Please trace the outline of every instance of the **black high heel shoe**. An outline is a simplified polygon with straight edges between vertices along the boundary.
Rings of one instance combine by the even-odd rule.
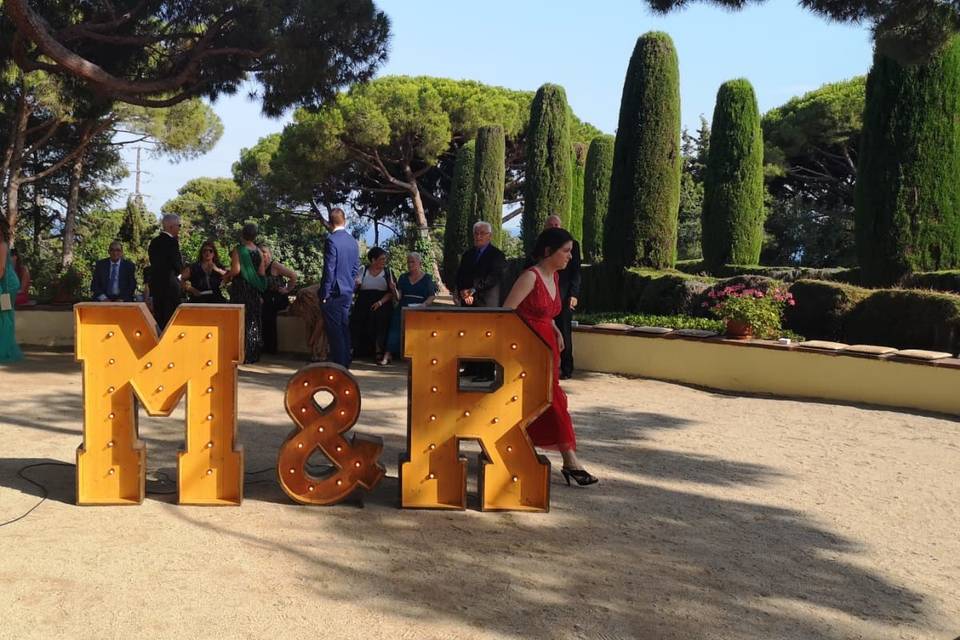
[[[578,485],[583,486],[589,485],[599,482],[598,478],[592,475],[583,469],[568,469],[562,466],[561,472],[569,487],[571,477],[576,481]]]

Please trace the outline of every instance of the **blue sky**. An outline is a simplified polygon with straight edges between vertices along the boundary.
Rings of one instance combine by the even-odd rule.
[[[779,105],[789,98],[828,83],[868,72],[872,51],[868,28],[831,23],[799,8],[793,0],[772,0],[736,13],[701,4],[665,16],[652,15],[643,0],[527,0],[471,2],[452,0],[375,0],[393,21],[390,58],[379,74],[430,75],[470,79],[511,88],[533,90],[545,82],[561,83],[576,114],[608,133],[615,131],[624,75],[637,36],[654,29],[671,34],[679,55],[683,124],[695,130],[700,113],[710,119],[718,86],[726,80],[743,76],[753,83],[762,112]],[[224,136],[212,152],[196,160],[174,164],[161,159],[145,159],[143,185],[150,210],[157,211],[189,178],[228,175],[242,148],[253,146],[261,136],[280,131],[288,118],[268,119],[261,115],[259,105],[239,95],[218,100],[213,106],[225,124]],[[122,187],[133,190],[133,176]]]

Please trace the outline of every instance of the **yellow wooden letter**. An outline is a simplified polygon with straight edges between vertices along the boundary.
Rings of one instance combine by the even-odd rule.
[[[181,305],[169,323],[162,337],[158,340],[155,321],[145,305],[138,303],[83,303],[75,306],[76,358],[83,363],[84,440],[77,452],[77,504],[141,504],[145,491],[145,448],[138,434],[136,396],[151,415],[169,416],[186,391],[186,450],[178,453],[179,503],[205,505],[241,504],[243,479],[243,451],[234,445],[236,433],[237,363],[243,360],[243,307],[234,305]]]
[[[418,309],[404,311],[404,356],[410,360],[407,453],[400,458],[401,501],[402,507],[423,508],[465,509],[467,460],[459,455],[459,439],[478,439],[483,449],[480,470],[480,497],[482,510],[548,511],[550,467],[546,458],[536,454],[525,428],[547,408],[551,399],[553,358],[550,348],[512,311],[489,311]],[[491,392],[461,391],[459,385],[459,364],[461,360],[494,360],[502,369],[502,384]]]

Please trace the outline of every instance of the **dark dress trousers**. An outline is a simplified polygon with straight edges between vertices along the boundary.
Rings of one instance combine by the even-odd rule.
[[[178,277],[183,269],[183,262],[178,239],[162,231],[150,243],[148,250],[150,265],[150,288],[153,301],[153,311],[158,327],[158,331],[162,332],[173,315],[181,300],[181,287]]]
[[[111,291],[111,284],[110,280],[112,263],[109,257],[96,262],[91,285],[92,298],[97,301],[103,296],[112,301],[129,302],[133,300],[136,289],[135,265],[129,260],[121,259],[118,267],[117,292]]]
[[[555,318],[555,322],[563,337],[565,347],[561,354],[560,372],[562,377],[570,377],[574,370],[572,331],[572,319],[573,313],[570,307],[570,297],[580,298],[581,284],[581,255],[579,243],[574,239],[572,251],[572,257],[566,268],[559,272],[559,289],[558,294],[561,298],[562,305],[560,314]]]
[[[504,253],[489,243],[478,257],[478,249],[474,247],[465,252],[462,256],[456,278],[458,291],[475,289],[473,307],[500,307],[502,302],[501,291],[501,284],[506,267],[506,259]]]

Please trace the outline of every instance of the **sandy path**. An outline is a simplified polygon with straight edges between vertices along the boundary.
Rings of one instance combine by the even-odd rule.
[[[937,417],[830,404],[729,396],[653,381],[589,374],[568,384],[583,461],[603,480],[597,487],[568,489],[555,472],[551,514],[495,514],[396,510],[397,456],[403,446],[406,393],[402,370],[357,369],[365,406],[357,430],[385,437],[388,476],[364,507],[308,508],[291,504],[267,472],[248,486],[242,508],[177,507],[170,496],[152,496],[140,507],[79,508],[73,505],[73,470],[48,467],[27,472],[51,486],[51,499],[26,519],[0,529],[0,638],[256,638],[274,636],[357,638],[955,638],[960,631],[960,422]],[[17,369],[1,366],[0,522],[34,505],[37,491],[16,477],[17,469],[33,461],[72,461],[81,430],[79,369],[68,356],[36,354]],[[298,362],[281,360],[243,369],[240,430],[250,472],[270,466],[291,425],[282,409],[282,388]],[[141,418],[151,478],[160,470],[173,477],[183,422]]]

